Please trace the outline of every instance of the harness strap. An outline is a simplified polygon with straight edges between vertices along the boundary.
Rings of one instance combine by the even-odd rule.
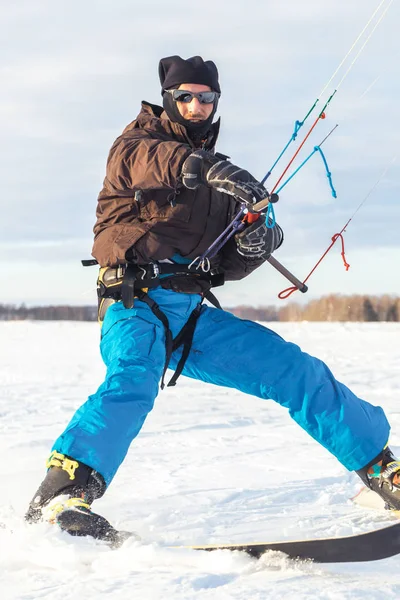
[[[173,349],[173,341],[172,332],[171,332],[168,319],[164,312],[160,309],[159,305],[145,292],[140,289],[137,293],[137,297],[142,301],[147,304],[153,313],[162,323],[164,327],[165,335],[165,341],[166,357],[163,371],[161,381],[161,389],[163,390],[165,386],[164,378],[172,355]]]
[[[173,352],[183,344],[183,351],[174,374],[168,384],[168,387],[175,386],[177,381],[183,370],[185,364],[190,352],[192,345],[195,330],[198,318],[201,312],[201,302],[192,312],[188,320],[184,326],[173,341]]]
[[[163,391],[165,384],[165,376],[173,352],[183,344],[183,351],[175,372],[166,387],[175,386],[177,381],[183,370],[186,361],[189,355],[192,344],[196,323],[201,311],[201,303],[193,310],[186,323],[174,339],[171,332],[168,319],[164,312],[160,308],[158,304],[145,292],[140,291],[135,295],[142,301],[147,304],[153,313],[163,324],[165,333],[165,339],[166,357],[160,386]]]
[[[134,286],[136,278],[136,270],[134,266],[130,264],[128,264],[125,271],[122,282],[121,287],[121,299],[125,308],[131,309],[134,305],[134,297],[135,295]]]
[[[209,301],[213,306],[221,310],[222,310],[222,307],[220,303],[214,294],[209,290],[204,295],[205,299]]]
[[[201,274],[190,272],[187,265],[172,265],[151,263],[150,265],[140,266],[132,264],[123,265],[116,268],[105,268],[100,270],[97,289],[99,301],[99,317],[100,323],[107,309],[106,303],[109,298],[111,303],[121,300],[125,308],[133,309],[135,297],[144,302],[163,325],[165,334],[165,361],[161,381],[161,389],[165,388],[165,377],[173,352],[183,346],[182,354],[174,374],[167,386],[175,386],[177,381],[183,370],[191,349],[197,321],[201,312],[202,300],[205,298],[218,309],[222,307],[215,296],[209,291],[205,292],[201,301],[192,312],[187,321],[174,340],[167,316],[160,308],[158,304],[147,294],[148,290],[161,284],[160,275],[165,273],[169,279],[180,274],[202,279],[206,278],[211,285],[223,285],[223,274],[217,272],[213,273]]]

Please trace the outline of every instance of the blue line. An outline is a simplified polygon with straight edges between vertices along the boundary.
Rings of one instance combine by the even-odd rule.
[[[268,179],[272,172],[279,162],[289,147],[292,142],[296,140],[299,131],[304,124],[304,121],[296,121],[294,131],[290,139],[280,154],[271,168],[261,181],[263,185],[267,179]]]
[[[337,194],[332,181],[332,175],[329,169],[327,161],[323,152],[320,146],[316,146],[314,150],[319,152],[324,163],[326,170],[326,174],[330,185],[332,196],[337,199]]]
[[[269,205],[268,203],[268,209],[266,215],[266,221],[265,221],[267,228],[268,228],[272,229],[276,224],[275,214],[274,210],[273,205],[271,202]]]
[[[328,164],[324,154],[320,146],[315,146],[313,151],[294,172],[280,187],[276,192],[278,195],[284,187],[289,183],[300,170],[311,158],[316,152],[319,152],[324,163],[326,171],[327,176],[331,190],[332,196],[337,199],[337,194],[335,189],[333,185],[332,176],[331,172],[330,172]]]
[[[276,192],[278,195],[282,189],[289,183],[300,170],[311,158],[314,154],[315,154],[316,150],[315,148],[313,151],[303,162],[294,172],[280,187]]]

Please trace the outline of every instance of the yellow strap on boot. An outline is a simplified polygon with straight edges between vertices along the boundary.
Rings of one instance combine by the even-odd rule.
[[[46,467],[49,469],[51,467],[56,467],[61,468],[66,471],[69,475],[70,480],[75,480],[75,470],[79,467],[79,463],[76,461],[68,458],[64,455],[57,452],[58,451],[53,451],[50,456],[46,463]]]
[[[76,508],[82,508],[86,509],[90,511],[92,507],[81,498],[70,498],[63,501],[51,503],[45,508],[45,520],[52,524],[56,523],[57,516],[62,512],[67,509]]]

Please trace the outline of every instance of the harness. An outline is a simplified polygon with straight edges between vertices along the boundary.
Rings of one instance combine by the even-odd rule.
[[[173,338],[168,319],[157,303],[147,293],[149,289],[157,287],[176,277],[186,277],[197,278],[212,287],[222,286],[224,282],[224,274],[216,270],[212,270],[207,273],[191,271],[191,265],[163,263],[152,263],[145,265],[138,265],[129,263],[113,267],[101,267],[97,283],[98,307],[98,316],[100,324],[102,324],[106,310],[112,304],[121,300],[126,309],[133,308],[135,297],[145,303],[161,322],[165,332],[165,341],[166,357],[161,380],[161,390],[165,387],[164,379],[173,352],[183,346],[182,354],[174,374],[166,387],[175,386],[189,355],[198,318],[200,316],[203,300],[206,299],[217,308],[222,308],[215,296],[209,290],[203,293],[201,301],[192,312],[187,321],[175,338]],[[82,260],[83,266],[92,266],[98,264],[96,260]]]

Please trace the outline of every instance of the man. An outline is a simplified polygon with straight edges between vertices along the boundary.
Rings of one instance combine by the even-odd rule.
[[[170,384],[175,384],[179,374],[246,392],[264,399],[272,399],[288,409],[291,417],[349,470],[358,472],[364,483],[384,498],[390,508],[400,509],[399,464],[386,446],[390,429],[383,410],[360,399],[335,379],[327,366],[263,326],[240,319],[220,309],[201,304],[210,290],[225,281],[242,279],[258,268],[283,242],[282,230],[263,215],[250,224],[239,211],[269,200],[268,191],[249,173],[214,152],[220,121],[213,122],[221,92],[216,65],[197,56],[186,60],[174,55],[161,60],[159,68],[164,108],[143,102],[141,112],[114,143],[109,154],[104,186],[99,196],[93,253],[101,267],[98,284],[99,300],[99,319],[102,323],[101,353],[108,370],[105,381],[78,411],[52,448],[46,477],[33,498],[26,517],[31,523],[45,518],[73,535],[90,535],[100,538],[111,538],[114,531],[107,520],[91,511],[92,502],[104,494],[153,405],[168,366],[176,371]]]

